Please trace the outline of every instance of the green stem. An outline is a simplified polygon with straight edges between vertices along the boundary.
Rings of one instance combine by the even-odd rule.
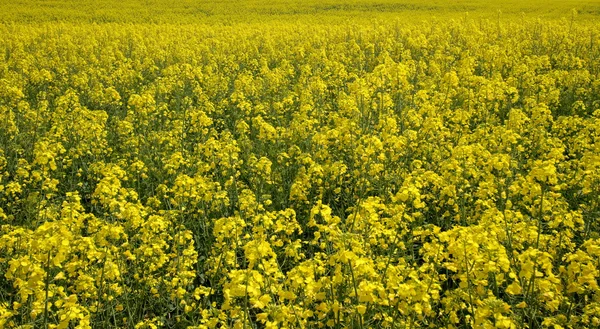
[[[45,271],[46,271],[45,288],[45,296],[44,317],[44,328],[48,329],[48,305],[49,289],[50,275],[49,271],[50,265],[50,258],[51,252],[49,249],[47,257],[47,261]]]

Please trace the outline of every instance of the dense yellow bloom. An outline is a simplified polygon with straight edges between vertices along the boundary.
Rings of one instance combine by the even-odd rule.
[[[133,1],[74,2],[30,0],[26,6],[0,2],[0,328],[8,328],[442,328],[600,328],[600,56],[598,4],[579,0],[562,3],[533,0],[495,5],[485,1],[370,0],[217,2],[157,0],[143,6]]]

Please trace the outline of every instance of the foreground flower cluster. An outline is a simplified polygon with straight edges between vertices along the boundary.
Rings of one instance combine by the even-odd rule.
[[[0,327],[41,328],[377,328],[580,328],[600,325],[600,25],[568,21],[513,20],[491,21],[464,19],[433,24],[396,22],[338,26],[276,23],[241,26],[87,24],[1,25],[0,30],[0,167]]]

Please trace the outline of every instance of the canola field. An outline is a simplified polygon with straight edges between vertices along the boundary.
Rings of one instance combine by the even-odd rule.
[[[592,0],[546,1],[428,0],[227,1],[155,0],[18,0],[0,2],[0,328],[301,328],[599,328],[600,319],[600,2]]]

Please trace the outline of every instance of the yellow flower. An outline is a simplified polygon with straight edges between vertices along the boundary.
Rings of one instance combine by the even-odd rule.
[[[512,295],[516,295],[521,294],[522,290],[522,289],[518,282],[517,281],[513,281],[510,285],[509,284],[505,290],[508,293]]]

